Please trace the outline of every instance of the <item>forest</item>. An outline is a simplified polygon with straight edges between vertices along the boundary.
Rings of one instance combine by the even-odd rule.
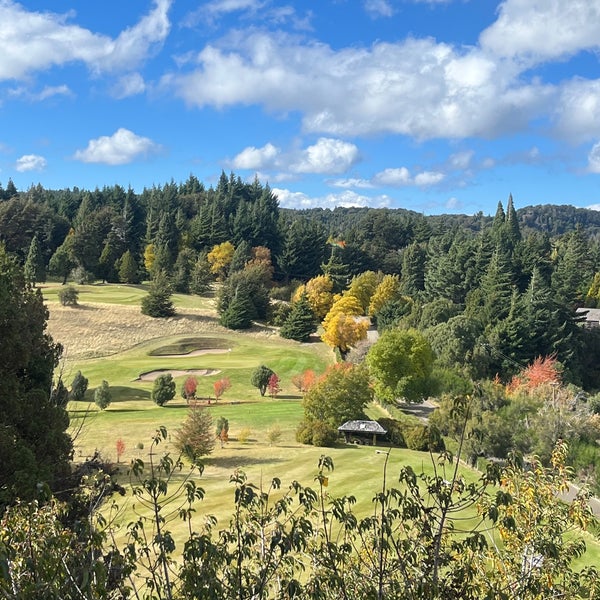
[[[181,598],[313,598],[354,597],[358,590],[367,597],[459,598],[504,597],[540,597],[541,578],[523,577],[521,553],[510,554],[510,544],[530,552],[515,523],[532,509],[531,500],[516,505],[517,489],[540,490],[538,526],[555,520],[562,527],[548,533],[541,555],[558,557],[546,579],[554,583],[564,574],[563,589],[582,596],[599,591],[593,573],[567,571],[567,557],[583,552],[579,546],[560,543],[569,517],[587,520],[583,503],[564,510],[552,500],[570,476],[598,491],[600,470],[597,440],[600,436],[600,328],[586,326],[586,309],[600,308],[600,212],[564,206],[515,207],[510,193],[494,214],[427,216],[402,209],[347,208],[299,210],[281,209],[270,186],[223,173],[216,186],[207,187],[191,174],[186,183],[168,183],[138,192],[121,188],[48,190],[38,185],[19,192],[11,182],[0,190],[0,321],[4,329],[0,349],[2,454],[0,500],[6,531],[19,532],[30,517],[64,543],[91,555],[104,554],[103,572],[87,573],[85,584],[73,576],[69,593],[49,591],[47,597],[129,597],[124,581],[150,546],[165,575],[145,597],[171,598],[169,540],[158,531],[152,544],[134,527],[131,547],[123,553],[95,535],[90,505],[103,501],[110,479],[88,479],[88,474],[70,471],[71,444],[68,436],[67,391],[55,374],[62,348],[45,333],[47,313],[36,285],[51,279],[65,285],[98,282],[150,285],[141,312],[157,318],[174,315],[171,292],[203,296],[216,289],[220,325],[232,330],[250,329],[257,322],[278,328],[280,336],[304,343],[316,333],[333,349],[342,366],[327,373],[304,395],[304,421],[298,426],[297,441],[318,446],[335,445],[339,418],[360,418],[367,398],[375,398],[395,416],[397,401],[418,402],[433,396],[438,403],[428,425],[408,435],[400,420],[385,420],[396,446],[441,453],[451,465],[453,452],[482,470],[481,486],[498,485],[502,491],[480,511],[506,531],[503,576],[492,577],[494,560],[475,531],[459,541],[433,531],[456,508],[478,504],[483,496],[475,484],[446,487],[440,474],[423,482],[440,510],[431,517],[413,471],[403,470],[400,482],[415,494],[412,499],[385,485],[375,504],[381,514],[358,523],[349,508],[353,501],[345,497],[326,514],[324,506],[330,462],[325,458],[318,464],[318,494],[301,487],[274,503],[242,478],[235,480],[237,515],[220,546],[209,534],[191,535],[179,575]],[[158,515],[153,525],[160,526],[160,491],[170,480],[174,465],[166,458],[152,466],[137,465],[138,490]],[[0,537],[0,585],[10,568],[16,538]],[[66,550],[47,567],[69,573],[74,559]],[[301,577],[293,552],[308,552],[313,570]],[[189,518],[202,494],[191,483],[186,488]],[[348,414],[340,410],[342,396],[362,396]],[[401,544],[390,532],[404,520],[411,523]],[[267,571],[252,562],[252,549],[261,547]],[[70,489],[59,505],[50,502],[52,489]],[[44,514],[16,499],[36,499],[48,508]],[[332,542],[328,518],[348,537]],[[530,476],[521,470],[523,456],[532,456]],[[306,513],[289,512],[293,495]],[[377,342],[369,341],[367,330],[377,331]],[[354,552],[371,557],[362,565]],[[153,443],[158,445],[166,432],[159,431]],[[47,482],[40,501],[39,481]],[[495,461],[506,465],[501,477]],[[89,582],[102,581],[104,592]],[[206,588],[207,579],[222,587]]]

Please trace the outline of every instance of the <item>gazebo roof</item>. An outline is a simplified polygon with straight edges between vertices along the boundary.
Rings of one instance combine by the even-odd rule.
[[[378,422],[370,420],[353,420],[346,422],[338,428],[338,431],[352,433],[365,433],[378,434],[385,435],[387,432]]]

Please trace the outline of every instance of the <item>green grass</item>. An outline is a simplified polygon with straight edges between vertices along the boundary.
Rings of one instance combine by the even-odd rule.
[[[222,338],[199,337],[180,339],[174,343],[158,347],[149,352],[149,356],[166,356],[174,354],[186,355],[196,351],[215,349],[229,349],[234,342],[225,340]]]

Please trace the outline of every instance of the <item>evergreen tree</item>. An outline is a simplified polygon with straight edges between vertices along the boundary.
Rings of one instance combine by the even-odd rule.
[[[48,314],[40,291],[32,289],[16,260],[0,245],[0,380],[2,384],[0,391],[0,509],[18,497],[25,500],[37,497],[40,483],[48,483],[54,490],[68,474],[72,443],[67,431],[69,419],[64,406],[57,405],[50,396],[54,371],[63,349],[46,333]]]
[[[290,224],[285,226],[285,230],[282,253],[277,256],[277,263],[287,281],[292,279],[307,280],[317,276],[320,272],[320,266],[325,261],[327,249],[326,241],[327,235],[325,228],[319,223],[303,218],[296,218]]]
[[[300,342],[305,342],[309,340],[312,333],[316,332],[318,323],[316,317],[309,304],[305,294],[298,301],[293,304],[292,309],[288,317],[285,321],[280,330],[280,336],[289,339],[293,339]]]
[[[24,267],[24,274],[27,281],[33,285],[37,282],[45,282],[45,269],[44,262],[37,236],[34,236],[31,241],[26,261]]]
[[[154,382],[151,394],[151,399],[159,406],[163,406],[175,397],[176,393],[176,384],[171,374],[172,373],[164,373],[158,377]]]
[[[411,243],[404,251],[402,255],[402,266],[401,293],[412,297],[416,296],[425,290],[425,275],[426,253],[421,244],[417,243]]]
[[[149,293],[141,300],[141,312],[146,315],[157,318],[174,316],[175,309],[171,300],[172,290],[165,272],[158,272],[150,285]]]
[[[250,293],[249,287],[239,284],[235,290],[231,299],[228,303],[226,308],[221,312],[220,319],[220,323],[225,327],[236,330],[243,329],[249,329],[252,325],[252,321],[255,310]]]
[[[127,250],[120,259],[119,272],[119,279],[122,283],[135,284],[140,283],[140,277],[138,265],[131,251]]]
[[[193,267],[190,279],[190,292],[197,295],[204,295],[210,291],[212,284],[214,280],[209,263],[206,257],[206,252],[202,252],[198,257]]]
[[[196,256],[194,251],[190,248],[182,248],[177,257],[173,270],[172,281],[175,291],[182,293],[190,293],[190,288],[193,268],[196,261]]]
[[[95,403],[101,410],[105,410],[112,402],[112,395],[110,391],[108,382],[105,380],[103,380],[100,387],[96,388],[94,394],[94,399]]]
[[[70,395],[71,399],[75,401],[79,401],[83,400],[86,391],[88,387],[88,379],[82,375],[81,371],[77,371],[77,372],[71,384],[71,388]]]
[[[333,282],[333,293],[341,293],[348,285],[350,281],[350,268],[342,261],[340,248],[332,247],[331,255],[328,262],[321,265],[322,272]]]

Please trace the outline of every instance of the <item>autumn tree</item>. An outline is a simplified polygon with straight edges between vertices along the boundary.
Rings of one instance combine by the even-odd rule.
[[[366,338],[369,325],[368,320],[357,316],[362,315],[362,307],[357,298],[353,296],[342,296],[333,305],[327,314],[323,323],[323,327],[325,331],[321,338],[326,344],[339,351],[343,360],[352,348],[360,341]]]
[[[378,274],[373,271],[366,271],[358,275],[353,277],[349,287],[344,295],[356,297],[362,308],[362,314],[367,314],[373,295],[375,292],[381,279],[381,274]]]
[[[195,399],[198,383],[197,378],[193,376],[188,376],[185,380],[182,386],[181,393],[182,396],[188,403],[190,399]]]
[[[267,388],[268,386],[269,395],[274,399],[279,393],[281,391],[280,380],[279,376],[274,373],[270,377],[268,383]]]
[[[396,274],[388,274],[383,277],[381,281],[377,286],[371,296],[368,309],[369,314],[372,316],[376,315],[384,305],[400,298],[401,296],[401,288],[400,277]]]
[[[261,396],[264,396],[268,386],[270,378],[275,372],[265,365],[261,365],[253,371],[251,378],[251,384],[255,387],[259,389]]]
[[[333,283],[327,275],[320,275],[309,280],[305,286],[300,286],[297,290],[292,301],[297,301],[305,292],[307,300],[318,319],[323,319],[329,311],[333,303]]]
[[[376,395],[381,399],[392,401],[400,398],[410,401],[419,401],[429,396],[435,389],[434,383],[431,376],[434,359],[434,355],[428,342],[422,334],[415,330],[386,330],[369,350],[366,359],[371,375],[375,382],[374,386]]]
[[[300,392],[304,393],[308,391],[316,382],[316,376],[315,372],[311,369],[306,369],[302,374],[294,375],[291,379],[292,383]]]
[[[231,383],[229,378],[225,377],[220,379],[213,384],[214,394],[217,402],[225,392],[231,388]]]
[[[219,280],[224,280],[227,275],[229,267],[234,255],[235,249],[232,243],[228,241],[214,246],[207,256],[207,259],[210,265],[211,272],[216,275]]]
[[[200,407],[194,407],[189,409],[187,416],[182,425],[175,435],[175,446],[181,453],[189,459],[192,464],[198,464],[203,456],[210,454],[214,450],[215,442],[215,437],[213,429],[213,419],[208,409]]]

